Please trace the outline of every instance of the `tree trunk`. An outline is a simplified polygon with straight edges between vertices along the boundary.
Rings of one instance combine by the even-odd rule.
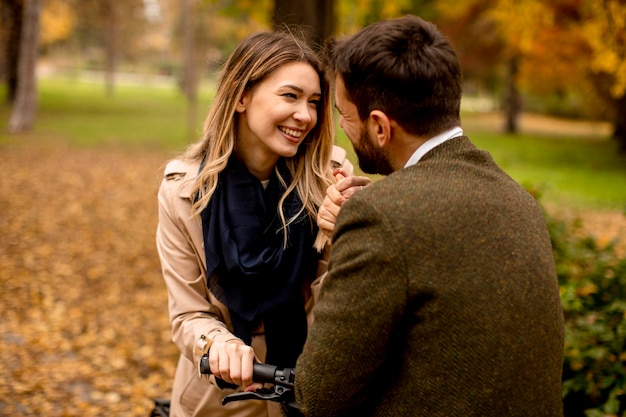
[[[114,91],[115,81],[116,62],[117,50],[118,20],[116,4],[116,0],[107,0],[104,4],[106,9],[105,11],[106,17],[105,28],[106,26],[105,35],[105,88],[107,96],[112,96]]]
[[[626,154],[626,94],[619,99],[616,100],[615,108],[614,122],[613,139],[618,142],[618,150],[620,154]]]
[[[323,42],[333,34],[335,25],[334,6],[334,0],[275,0],[275,5],[272,19],[274,28],[279,30],[286,26],[290,27],[295,26],[304,31],[305,36],[314,48],[318,50],[323,46]]]
[[[19,73],[16,98],[9,121],[9,133],[17,133],[29,130],[33,127],[35,121],[37,108],[37,94],[36,65],[38,54],[39,25],[41,5],[41,0],[25,0],[25,11],[22,29],[18,66]]]
[[[2,62],[3,66],[3,71],[7,87],[6,94],[6,102],[10,104],[14,104],[17,93],[19,52],[23,18],[23,0],[1,0],[0,11],[2,14],[0,17],[0,24],[4,43],[2,43],[4,48],[2,52],[3,56]]]
[[[613,126],[612,139],[617,141],[618,147],[619,154],[626,154],[626,116],[626,93],[618,98],[614,97],[611,93],[611,87],[615,81],[615,78],[605,73],[601,72],[594,73],[590,72],[588,76],[596,96],[604,105],[605,111],[602,112],[602,116],[607,120],[612,122]]]
[[[183,74],[182,85],[183,91],[187,100],[187,131],[188,137],[192,138],[195,134],[196,128],[198,107],[197,102],[197,94],[199,79],[198,67],[195,61],[195,25],[194,12],[196,0],[183,0],[182,11],[183,45],[182,44],[183,56]]]
[[[520,111],[520,98],[519,91],[517,87],[517,77],[519,70],[519,57],[515,55],[507,61],[507,68],[505,94],[504,106],[505,116],[505,133],[518,133],[518,119]]]

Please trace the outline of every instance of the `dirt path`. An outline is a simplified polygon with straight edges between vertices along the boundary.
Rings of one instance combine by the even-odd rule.
[[[536,134],[544,134],[559,137],[561,136],[569,138],[576,137],[599,137],[597,138],[607,137],[611,132],[611,125],[605,122],[597,122],[570,120],[552,117],[538,114],[525,113],[520,116],[519,123],[519,128],[521,132]],[[504,116],[500,113],[475,113],[463,115],[463,127],[468,131],[497,131],[502,129],[504,125]]]
[[[617,254],[621,257],[626,257],[626,213],[615,210],[593,211],[573,211],[567,208],[555,207],[547,207],[550,213],[560,218],[574,220],[580,223],[579,236],[592,236],[596,238],[598,244],[603,247],[615,241]]]

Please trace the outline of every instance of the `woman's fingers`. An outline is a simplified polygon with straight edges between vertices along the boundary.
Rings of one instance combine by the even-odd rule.
[[[250,346],[249,349],[245,350],[242,357],[241,364],[241,369],[240,378],[237,384],[245,387],[250,386],[253,382],[252,378],[253,374],[253,366],[255,359],[254,351]]]
[[[333,221],[328,220],[324,218],[320,217],[320,213],[318,211],[318,214],[317,223],[320,231],[326,236],[330,238],[334,229],[334,226],[335,222]]]
[[[347,177],[341,172],[336,172],[335,176],[339,181],[327,188],[327,194],[318,210],[317,221],[318,226],[321,232],[328,237],[331,237],[342,204],[358,192],[364,187],[370,184],[371,180],[367,177],[352,176]]]
[[[212,344],[209,353],[209,362],[212,372],[216,377],[221,379],[228,383],[239,385],[247,386],[252,383],[253,362],[255,357],[253,349],[239,340],[234,340],[226,342],[216,342]]]

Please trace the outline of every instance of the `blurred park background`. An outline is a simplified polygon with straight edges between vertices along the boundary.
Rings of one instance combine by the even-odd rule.
[[[349,34],[374,21],[412,13],[433,21],[451,40],[460,56],[465,78],[462,118],[465,131],[479,147],[490,151],[499,164],[538,198],[545,210],[553,240],[566,321],[564,396],[567,416],[626,416],[626,133],[626,3],[622,0],[131,0],[0,0],[0,365],[0,416],[148,416],[152,398],[168,397],[178,352],[170,341],[166,293],[155,248],[156,194],[163,164],[199,137],[203,118],[211,102],[215,80],[221,64],[238,41],[253,31],[286,27],[306,33],[314,46],[331,36]],[[337,142],[354,155],[344,133],[337,128]]]

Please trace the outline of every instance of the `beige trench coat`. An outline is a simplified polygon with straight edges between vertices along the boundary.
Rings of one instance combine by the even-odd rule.
[[[282,416],[279,404],[268,401],[247,400],[221,405],[222,397],[234,391],[219,389],[213,379],[200,378],[198,372],[198,361],[203,352],[197,345],[202,336],[215,341],[226,341],[234,338],[227,308],[214,297],[207,288],[206,267],[201,221],[199,217],[191,215],[191,187],[198,172],[199,164],[191,164],[177,159],[167,163],[158,195],[159,221],[156,236],[157,249],[160,257],[163,276],[168,290],[169,317],[172,330],[172,339],[181,352],[174,380],[171,401],[170,417],[204,416],[209,417],[267,417]],[[312,285],[311,294],[307,302],[307,313],[310,322],[312,308],[322,276],[326,271],[326,255],[318,266],[318,277]],[[345,150],[335,146],[333,153],[333,164],[340,167],[350,175],[353,170],[352,164],[346,159]],[[258,359],[264,362],[266,347],[263,333],[252,337],[252,346]]]

